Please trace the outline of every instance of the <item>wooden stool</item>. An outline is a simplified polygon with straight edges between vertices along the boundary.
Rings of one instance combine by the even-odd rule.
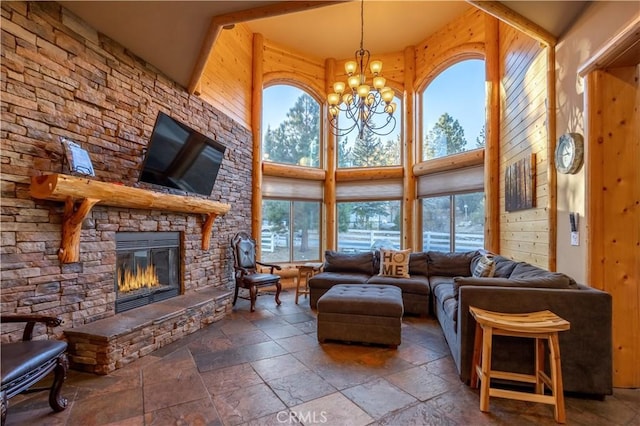
[[[489,400],[490,396],[542,403],[554,405],[554,416],[557,423],[565,423],[565,413],[559,345],[558,340],[558,332],[568,330],[570,323],[549,311],[517,314],[497,313],[470,306],[470,312],[476,321],[475,340],[471,376],[471,387],[477,388],[479,379],[481,381],[480,400],[480,411],[489,412]],[[535,338],[535,371],[533,375],[515,373],[495,370],[491,370],[492,338],[495,335]],[[491,388],[490,383],[492,378],[531,383],[535,383],[535,393],[508,390]],[[551,379],[544,371],[544,339],[547,339],[550,353],[550,361]],[[544,395],[544,384],[552,391],[551,395]]]
[[[297,265],[298,273],[296,287],[295,304],[298,304],[298,298],[300,294],[308,295],[309,291],[308,282],[310,278],[319,272],[323,265],[323,263],[306,263],[301,265]],[[305,287],[301,291],[300,287],[302,278],[303,276],[305,279]]]

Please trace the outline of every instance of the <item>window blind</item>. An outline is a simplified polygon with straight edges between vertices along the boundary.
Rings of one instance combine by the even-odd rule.
[[[314,200],[321,201],[323,198],[323,187],[324,181],[298,179],[270,176],[264,176],[262,184],[262,193],[263,197],[289,199]]]
[[[484,167],[480,165],[459,169],[446,171],[424,175],[418,177],[418,185],[417,192],[418,197],[429,197],[450,194],[474,191],[484,191]]]
[[[382,179],[378,180],[352,181],[337,182],[336,187],[336,201],[351,201],[374,200],[378,200],[401,199],[403,195],[403,186],[402,179]]]

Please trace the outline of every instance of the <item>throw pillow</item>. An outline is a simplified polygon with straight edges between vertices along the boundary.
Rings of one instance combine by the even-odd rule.
[[[391,250],[380,248],[380,265],[379,276],[387,276],[401,278],[409,278],[409,264],[411,249],[403,250]]]
[[[479,258],[475,267],[473,270],[472,275],[477,278],[486,277],[493,277],[495,272],[495,263],[493,257],[488,255],[484,255]]]

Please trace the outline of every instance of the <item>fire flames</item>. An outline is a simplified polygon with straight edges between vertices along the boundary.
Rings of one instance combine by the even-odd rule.
[[[119,291],[124,293],[144,288],[152,288],[160,285],[154,265],[150,265],[144,268],[138,268],[136,272],[134,273],[129,270],[123,270],[119,277],[118,287]]]

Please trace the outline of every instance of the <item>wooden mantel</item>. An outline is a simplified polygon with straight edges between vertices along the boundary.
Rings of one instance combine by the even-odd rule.
[[[70,263],[79,261],[79,246],[82,223],[95,204],[100,204],[118,207],[141,209],[150,209],[208,215],[202,227],[202,249],[207,251],[210,245],[211,231],[215,218],[219,215],[223,215],[230,210],[230,205],[196,197],[168,194],[111,183],[102,182],[91,179],[60,174],[31,177],[30,196],[39,199],[65,202],[61,244],[58,256],[62,263]]]

